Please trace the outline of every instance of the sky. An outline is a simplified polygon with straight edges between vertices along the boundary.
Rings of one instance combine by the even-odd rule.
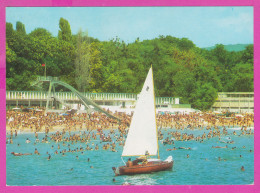
[[[87,31],[89,36],[96,38],[102,41],[107,41],[117,37],[121,40],[127,43],[132,43],[138,38],[141,40],[153,39],[161,35],[165,36],[170,35],[179,38],[187,38],[192,41],[197,46],[202,48],[213,46],[216,44],[222,44],[226,45],[233,44],[253,44],[253,7],[6,7],[6,21],[12,23],[15,29],[17,20],[25,24],[26,32],[29,33],[37,28],[44,28],[51,32],[53,36],[57,36],[59,29],[59,20],[62,16],[70,23],[72,34],[76,34],[80,30]]]

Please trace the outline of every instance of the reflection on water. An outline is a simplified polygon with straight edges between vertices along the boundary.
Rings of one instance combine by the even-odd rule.
[[[128,183],[136,185],[154,185],[158,184],[156,182],[156,178],[152,178],[153,176],[153,174],[141,174],[139,175],[134,175],[128,176],[124,176],[123,179],[125,183]]]

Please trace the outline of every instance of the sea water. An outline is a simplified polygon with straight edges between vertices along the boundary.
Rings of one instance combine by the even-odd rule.
[[[222,136],[219,141],[218,137],[211,138],[206,140],[202,143],[194,140],[188,141],[175,141],[175,145],[165,145],[159,140],[160,156],[163,160],[169,156],[173,156],[174,164],[172,170],[158,172],[147,174],[124,176],[115,176],[112,167],[117,167],[125,164],[121,161],[121,155],[123,147],[117,144],[116,148],[117,152],[113,152],[109,150],[103,150],[102,147],[105,143],[100,141],[98,136],[97,140],[92,140],[87,144],[94,149],[97,143],[100,150],[78,152],[73,153],[67,152],[64,157],[60,152],[57,156],[54,152],[56,150],[60,151],[64,149],[68,150],[68,142],[65,142],[66,146],[63,146],[62,142],[58,143],[53,142],[47,143],[34,143],[35,138],[33,133],[23,133],[13,138],[13,144],[6,144],[6,183],[10,186],[17,186],[46,185],[50,186],[69,185],[120,185],[127,182],[133,185],[223,185],[250,184],[254,183],[254,135],[246,135],[242,136],[232,135],[232,132],[239,128],[229,128],[227,136]],[[27,153],[34,153],[35,147],[40,153],[40,155],[13,156],[10,152]],[[203,134],[204,130],[184,130],[183,132],[197,136]],[[79,143],[70,144],[70,149],[80,148],[81,147],[86,148],[86,143]],[[173,129],[169,130],[161,129],[165,139],[168,132],[176,131]],[[189,147],[192,149],[179,149],[172,151],[166,151],[175,147]],[[228,148],[212,148],[212,146],[219,146],[223,147],[228,145]],[[39,133],[39,139],[41,139],[46,135],[43,133]],[[220,140],[226,142],[233,140],[233,144],[220,142]],[[32,143],[24,143],[28,137]],[[246,171],[240,170],[243,165]],[[52,156],[48,162],[48,154]],[[59,143],[61,149],[56,149]],[[115,178],[115,183],[112,179]]]

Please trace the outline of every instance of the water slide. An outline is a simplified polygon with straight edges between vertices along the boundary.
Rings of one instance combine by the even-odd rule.
[[[51,80],[49,89],[48,98],[50,97],[51,91],[51,90],[55,88],[54,85],[59,85],[63,86],[71,91],[76,95],[85,106],[87,108],[91,108],[88,106],[93,106],[95,110],[101,112],[105,114],[109,117],[119,120],[121,120],[118,118],[111,114],[106,111],[101,107],[94,102],[87,98],[80,92],[68,84],[58,80]],[[49,99],[48,101],[47,99],[47,105],[45,106],[48,106]],[[56,95],[55,98],[57,98]]]

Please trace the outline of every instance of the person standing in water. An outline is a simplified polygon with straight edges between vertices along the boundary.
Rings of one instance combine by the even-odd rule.
[[[36,147],[34,153],[34,154],[39,155],[40,155],[40,154],[37,149]]]
[[[26,143],[30,143],[30,141],[28,137],[26,140]]]

